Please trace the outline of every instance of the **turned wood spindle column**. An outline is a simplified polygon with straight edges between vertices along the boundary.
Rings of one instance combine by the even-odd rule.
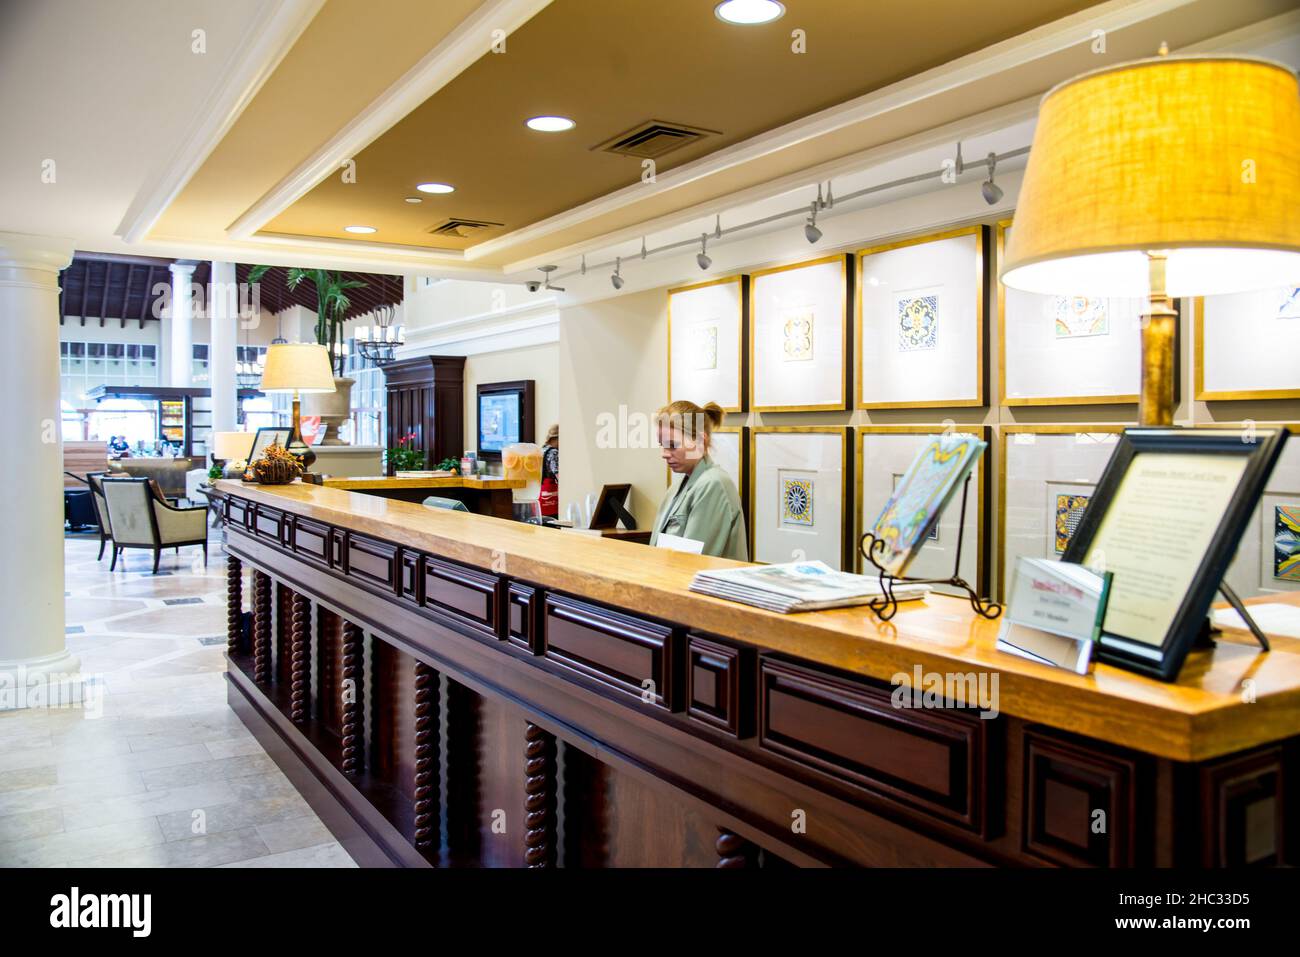
[[[741,836],[719,827],[719,836],[714,845],[719,858],[715,867],[721,869],[744,869],[757,867],[758,848],[751,842]]]
[[[305,723],[310,716],[310,652],[309,629],[311,616],[309,598],[295,591],[292,596],[291,645],[291,719],[296,723]]]
[[[341,734],[342,770],[345,775],[359,775],[364,769],[364,713],[363,708],[364,692],[363,631],[350,621],[344,621],[343,628],[342,666],[341,672],[342,682],[339,691],[343,696]]]
[[[272,603],[272,584],[270,576],[254,569],[254,680],[261,685],[269,684],[271,671]]]
[[[243,642],[242,599],[242,562],[234,556],[227,556],[227,615],[228,637],[228,654],[232,657],[240,652]]]
[[[555,866],[555,828],[556,744],[554,736],[529,721],[525,733],[525,811],[525,865],[529,868],[543,868]]]
[[[414,804],[415,846],[422,851],[437,850],[441,843],[438,802],[440,780],[439,767],[440,755],[439,734],[440,728],[439,713],[440,699],[439,674],[424,662],[417,662],[415,670],[415,777]]]

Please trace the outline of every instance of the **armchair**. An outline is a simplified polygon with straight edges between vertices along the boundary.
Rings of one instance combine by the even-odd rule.
[[[86,473],[86,480],[91,492],[91,498],[96,518],[99,526],[100,546],[97,561],[101,561],[106,543],[112,539],[111,527],[109,523],[107,506],[105,500],[102,481],[107,473],[101,472]]]
[[[154,552],[153,572],[158,573],[161,550],[165,547],[174,547],[178,552],[181,545],[202,545],[206,564],[207,554],[207,508],[203,506],[192,508],[171,507],[148,478],[100,478],[114,547],[113,560],[109,570],[115,569],[117,558],[126,547],[149,548]]]

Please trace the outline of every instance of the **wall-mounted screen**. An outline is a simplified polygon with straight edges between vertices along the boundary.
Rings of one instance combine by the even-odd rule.
[[[503,449],[515,443],[534,441],[534,380],[522,380],[514,382],[481,384],[477,387],[477,452],[480,459],[499,459]]]

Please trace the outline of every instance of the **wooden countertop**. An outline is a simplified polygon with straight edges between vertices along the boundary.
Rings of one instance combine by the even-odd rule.
[[[374,477],[350,477],[328,478],[323,481],[324,487],[350,491],[367,491],[404,489],[466,488],[480,490],[510,490],[524,487],[526,483],[517,479],[468,478],[456,476],[421,478]]]
[[[881,622],[863,607],[785,616],[689,592],[696,570],[737,566],[738,562],[656,549],[617,540],[563,534],[551,529],[454,511],[433,511],[414,504],[313,485],[259,486],[221,480],[218,490],[479,567],[494,570],[632,611],[660,617],[765,649],[889,682],[898,672],[985,673],[997,676],[1000,711],[1179,761],[1205,760],[1294,735],[1300,730],[1300,638],[1272,637],[1273,651],[1264,655],[1243,632],[1225,631],[1214,650],[1192,652],[1177,683],[1167,684],[1104,664],[1082,677],[995,650],[999,622],[977,618],[964,600],[934,594],[923,602],[905,603],[891,622]]]

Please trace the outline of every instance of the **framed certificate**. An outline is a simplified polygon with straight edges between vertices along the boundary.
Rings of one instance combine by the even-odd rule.
[[[1000,552],[998,587],[1000,599],[1009,595],[1010,576],[1020,557],[1060,560],[1125,427],[1121,425],[1026,425],[999,427],[998,540]]]
[[[751,408],[759,412],[794,411],[831,411],[847,409],[848,335],[848,256],[835,256],[752,273],[751,310]]]
[[[857,547],[863,533],[870,529],[923,447],[936,436],[949,430],[944,426],[859,426],[855,428],[856,445],[854,458],[857,501],[852,548],[857,572],[870,573],[870,567]],[[979,457],[963,519],[960,487],[930,531],[908,567],[908,575],[920,578],[948,578],[956,566],[959,575],[985,594],[985,498],[987,491],[986,477],[990,455]],[[951,430],[988,442],[989,428],[984,426],[967,426]],[[955,550],[961,538],[960,562]],[[951,591],[944,586],[937,586],[938,590]]]
[[[746,409],[746,322],[749,288],[748,276],[740,275],[668,290],[668,402],[684,399],[703,405],[710,401],[716,402],[727,412],[740,412]]]
[[[1300,297],[1300,287],[1291,287],[1196,299],[1194,303],[1194,369],[1196,400],[1214,400],[1300,398]]]
[[[985,250],[987,226],[973,226],[869,248],[857,253],[857,408],[967,407],[984,405]]]
[[[1084,296],[1050,296],[1009,289],[998,282],[999,395],[1002,406],[1023,406],[1137,403],[1140,386],[1141,313],[1145,305],[1142,299],[1103,298]],[[998,223],[996,243],[999,261],[1012,228],[1010,219]]]
[[[1174,680],[1203,626],[1210,606],[1287,439],[1286,429],[1257,429],[1247,442],[1238,431],[1218,429],[1141,428],[1125,430],[1062,559],[1115,575],[1097,651],[1098,659],[1168,681]]]
[[[845,555],[852,524],[848,500],[848,436],[846,427],[830,426],[756,427],[752,429],[749,474],[750,478],[751,552],[756,562],[773,563],[819,559],[839,571],[852,568]]]

